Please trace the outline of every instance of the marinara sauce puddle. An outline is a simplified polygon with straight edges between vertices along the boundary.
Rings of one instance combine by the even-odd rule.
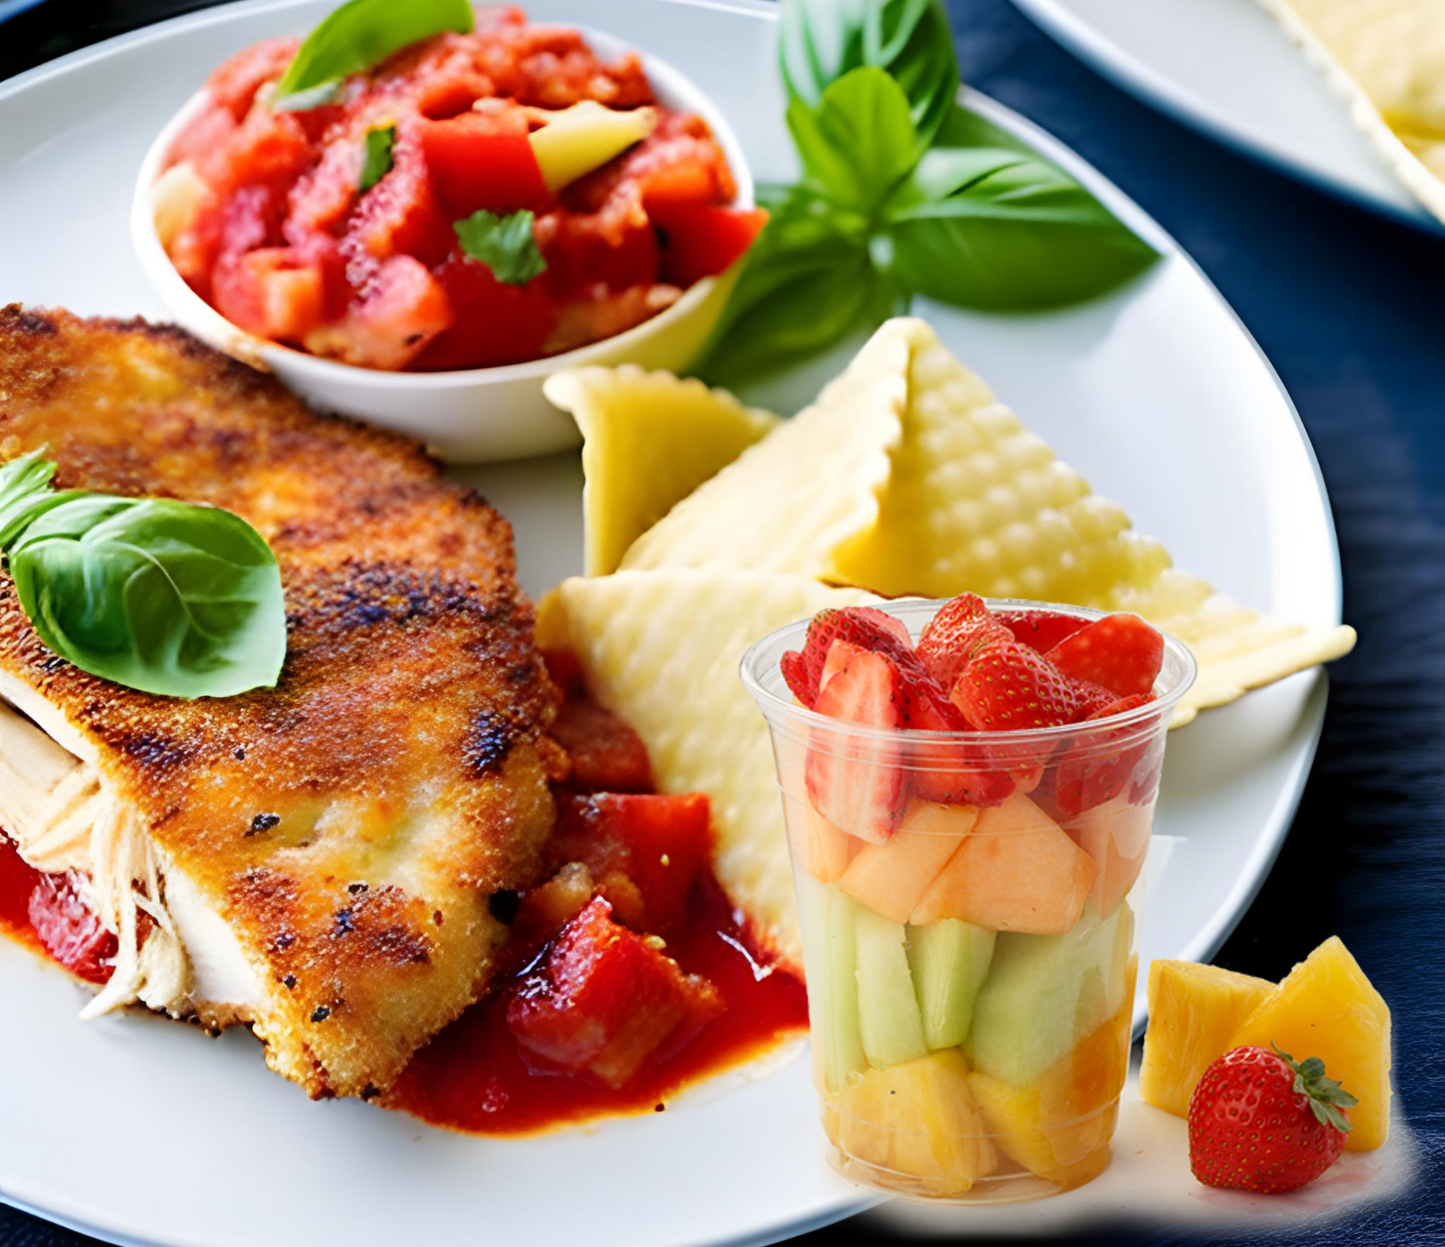
[[[14,845],[4,833],[0,831],[0,931],[33,948],[39,949],[40,945],[29,917],[28,907],[31,894],[43,876],[22,860]]]
[[[741,1063],[807,1028],[806,994],[802,982],[782,967],[768,964],[759,954],[713,877],[698,882],[686,921],[668,936],[666,951],[685,972],[701,975],[713,983],[727,1008],[680,1049],[647,1062],[625,1087],[615,1090],[590,1073],[551,1073],[525,1054],[508,1027],[506,1013],[517,979],[473,1006],[417,1054],[382,1103],[439,1126],[486,1135],[528,1134],[608,1116],[660,1111],[681,1088]]]

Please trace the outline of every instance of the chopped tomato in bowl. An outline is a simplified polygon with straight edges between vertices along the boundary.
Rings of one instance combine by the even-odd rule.
[[[518,8],[489,13],[469,33],[446,32],[411,45],[299,107],[272,97],[299,44],[293,39],[264,40],[225,61],[156,141],[143,167],[132,214],[133,235],[143,263],[173,315],[212,345],[274,371],[317,405],[402,428],[450,458],[491,459],[561,449],[577,440],[569,418],[546,407],[540,381],[562,366],[627,362],[681,370],[704,343],[722,309],[738,263],[767,218],[751,205],[751,181],[736,142],[705,96],[674,70],[595,32],[529,23]]]

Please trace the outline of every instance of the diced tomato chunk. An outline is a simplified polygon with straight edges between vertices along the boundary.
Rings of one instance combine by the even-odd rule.
[[[470,112],[448,120],[426,122],[421,130],[421,142],[434,191],[446,215],[453,220],[463,218],[482,208],[498,214],[544,207],[550,197],[524,124],[505,125],[499,117]],[[515,123],[523,122],[520,112],[506,114]]]
[[[311,161],[311,143],[302,125],[293,114],[259,108],[251,111],[230,137],[208,153],[197,153],[193,160],[201,175],[219,190],[260,185],[288,189],[302,174]]]
[[[705,277],[720,275],[744,255],[769,218],[764,209],[739,209],[693,203],[660,205],[653,213],[653,220],[665,235],[661,256],[662,276],[669,283],[685,288]]]
[[[345,220],[358,196],[364,156],[364,142],[349,134],[327,144],[318,163],[296,182],[289,194],[289,214],[284,227],[288,240],[295,241],[298,236],[321,230],[333,231]]]
[[[360,366],[387,369],[401,369],[421,352],[432,339],[452,325],[452,311],[445,292],[425,266],[411,256],[398,255],[381,263],[374,279],[338,320],[318,327],[306,336],[305,345],[311,352]]]
[[[323,321],[325,310],[325,279],[319,266],[308,264],[290,248],[258,248],[236,256],[226,256],[217,264],[213,278],[213,298],[217,309],[234,324],[258,336],[285,342],[299,342]]]
[[[653,790],[654,782],[645,745],[635,731],[619,717],[584,697],[569,697],[561,707],[550,733],[570,756],[572,767],[566,783],[568,787],[590,791],[647,793]]]
[[[507,1022],[523,1048],[568,1070],[591,1072],[615,1089],[626,1085],[649,1058],[661,1059],[690,1039],[725,1007],[719,994],[707,980],[687,974],[644,937],[613,923],[609,903],[598,897],[565,927],[540,970],[508,1005]]]
[[[582,862],[599,878],[615,871],[626,875],[638,886],[647,909],[647,930],[665,934],[685,917],[694,884],[711,860],[712,842],[709,799],[703,794],[672,795],[599,793],[591,795],[563,795],[558,798],[558,823],[548,847],[549,863],[555,868],[566,862]]]
[[[167,167],[188,160],[203,164],[206,158],[227,144],[239,128],[239,122],[229,109],[214,104],[200,110],[186,124],[176,136],[166,157]]]
[[[416,367],[429,370],[493,366],[541,357],[556,316],[544,283],[538,279],[519,286],[498,282],[484,263],[467,258],[458,248],[435,271],[435,276],[454,313],[454,324],[418,358]]]
[[[421,147],[413,131],[401,128],[392,149],[393,168],[360,198],[348,232],[365,250],[380,258],[402,254],[416,257],[429,267],[441,262],[456,242],[451,223],[442,211],[433,192]]]
[[[269,38],[261,41],[230,57],[213,71],[205,83],[212,100],[228,110],[238,122],[250,109],[259,88],[267,82],[279,79],[291,62],[299,45],[299,40],[292,38]]]
[[[99,919],[82,901],[71,878],[66,875],[43,875],[31,894],[28,906],[29,919],[43,947],[62,966],[79,977],[103,985],[111,976],[114,967],[109,963],[119,949],[116,937],[102,925]]]

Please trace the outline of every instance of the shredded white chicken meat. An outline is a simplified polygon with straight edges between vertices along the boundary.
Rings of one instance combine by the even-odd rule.
[[[186,951],[165,904],[164,885],[152,842],[129,805],[111,792],[94,766],[80,760],[4,703],[0,701],[0,826],[14,841],[23,860],[44,874],[71,874],[82,900],[117,938],[118,949],[109,983],[82,1009],[81,1018],[91,1019],[136,1002],[179,1016],[191,1010],[191,973]]]

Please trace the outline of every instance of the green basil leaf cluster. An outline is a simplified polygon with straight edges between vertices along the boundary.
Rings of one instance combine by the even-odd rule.
[[[797,184],[760,188],[759,200],[773,215],[752,248],[699,369],[718,384],[738,384],[756,373],[787,365],[906,310],[917,294],[961,307],[1000,312],[1043,311],[1095,297],[1134,277],[1158,257],[1076,181],[1013,137],[956,104],[959,79],[948,20],[939,0],[781,0],[780,61],[789,97],[786,118],[802,172]]]
[[[535,240],[534,213],[525,209],[500,216],[486,210],[479,210],[465,219],[454,222],[454,231],[465,255],[487,265],[498,282],[513,285],[523,285],[545,272],[548,266]]]
[[[144,692],[184,698],[222,697],[276,684],[286,654],[286,619],[280,574],[273,551],[251,525],[230,511],[168,499],[123,497],[50,488],[55,466],[35,452],[0,466],[0,546],[21,607],[47,648],[90,674]]]
[[[344,77],[371,67],[412,43],[448,31],[464,33],[473,29],[476,18],[470,0],[350,0],[324,18],[302,44],[272,94],[271,105],[274,109],[296,111],[314,107],[333,99],[336,88]]]

